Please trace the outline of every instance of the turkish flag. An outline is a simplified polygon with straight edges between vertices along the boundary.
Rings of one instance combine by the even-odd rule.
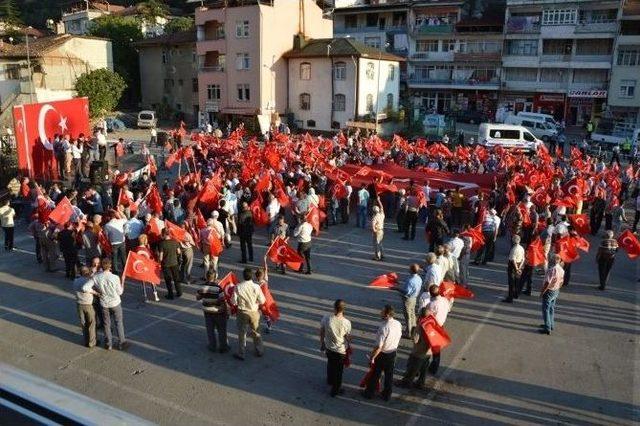
[[[570,236],[564,236],[556,241],[556,247],[555,245],[556,252],[561,258],[565,263],[571,263],[575,261],[580,257],[576,247],[575,242]]]
[[[533,266],[537,266],[543,264],[545,260],[544,250],[544,246],[538,236],[529,245],[526,250],[526,261],[528,265]]]
[[[627,253],[630,259],[634,259],[640,256],[640,242],[636,236],[628,229],[620,234],[617,240],[620,247],[624,249]]]
[[[65,196],[55,208],[51,211],[49,215],[49,219],[55,222],[60,225],[66,224],[70,219],[73,213],[73,208],[70,202],[66,196]]]
[[[449,299],[454,298],[473,298],[475,297],[474,293],[470,290],[454,282],[448,281],[443,281],[439,287],[439,295],[445,297]]]
[[[196,227],[198,230],[203,229],[207,226],[206,221],[200,209],[196,209],[195,214],[195,223]]]
[[[578,200],[582,200],[585,190],[587,187],[587,183],[581,178],[576,177],[572,179],[563,185],[562,189],[564,193],[569,195],[573,197],[573,199]]]
[[[153,185],[150,189],[147,196],[147,204],[154,213],[159,214],[162,212],[162,202],[157,186]]]
[[[184,242],[186,237],[186,230],[168,220],[165,220],[164,223],[165,223],[165,227],[169,230],[170,237],[175,240],[179,242]]]
[[[231,302],[231,299],[236,286],[239,282],[236,276],[233,272],[229,272],[223,279],[219,281],[218,285],[220,286],[224,293],[226,302],[228,303],[231,309],[230,310],[231,314],[235,315],[237,311],[237,305],[233,305]]]
[[[179,152],[173,152],[166,158],[165,162],[165,166],[168,170],[169,169],[179,160],[178,153]]]
[[[578,234],[583,235],[589,234],[591,232],[590,225],[590,220],[586,214],[571,214],[567,216],[571,224]]]
[[[535,192],[532,196],[531,199],[534,204],[538,207],[544,207],[548,205],[550,203],[551,199],[548,194],[544,188],[540,187]]]
[[[131,205],[132,201],[125,190],[124,189],[120,189],[118,200],[117,204],[126,207]]]
[[[266,282],[260,283],[260,288],[265,298],[265,303],[260,307],[261,311],[265,316],[269,317],[270,320],[274,322],[278,320],[280,316],[279,310],[275,301]]]
[[[307,222],[311,224],[317,236],[320,232],[320,226],[322,222],[326,219],[326,214],[316,206],[312,205],[309,210],[305,218]]]
[[[206,205],[211,209],[215,208],[218,203],[220,188],[215,179],[209,179],[204,186],[200,192],[198,196],[198,201]]]
[[[282,237],[278,237],[273,242],[267,251],[266,256],[272,261],[277,264],[285,264],[290,268],[296,271],[300,269],[304,261],[303,257],[287,244],[287,243]]]
[[[576,201],[573,196],[566,196],[564,197],[556,200],[552,203],[554,206],[561,207],[574,208],[577,206]]]
[[[98,242],[102,252],[103,257],[104,256],[111,256],[112,254],[112,249],[111,244],[109,240],[102,229],[98,234]]]
[[[261,197],[255,199],[255,200],[251,202],[250,207],[253,216],[254,222],[257,226],[265,226],[269,224],[269,219],[268,214],[261,206]]]
[[[372,378],[374,373],[374,362],[370,362],[369,369],[365,375],[362,379],[359,384],[359,387],[363,388],[367,387],[369,382]],[[376,385],[376,392],[380,392],[380,384],[379,379]]]
[[[388,288],[395,287],[398,283],[398,277],[396,273],[392,272],[377,277],[369,283],[369,287]]]
[[[263,177],[259,179],[255,187],[255,192],[258,193],[269,190],[269,188],[271,184],[271,177],[269,173],[265,173]]]
[[[152,217],[147,226],[145,232],[148,236],[150,242],[154,243],[159,241],[161,237],[161,229],[159,225],[159,219]]]
[[[213,229],[210,230],[208,241],[210,249],[210,255],[215,257],[219,257],[222,253],[224,249],[221,239],[217,232]]]
[[[590,243],[584,237],[580,236],[572,236],[571,238],[573,239],[575,247],[585,252],[588,252],[590,247]]]
[[[123,277],[127,277],[144,282],[148,282],[154,285],[157,285],[161,283],[160,264],[151,259],[146,256],[130,251],[127,257]]]
[[[444,348],[448,346],[451,342],[451,338],[443,327],[440,326],[433,315],[430,315],[425,318],[420,319],[418,323],[424,339],[428,342],[434,354],[439,353]]]
[[[482,225],[481,224],[460,233],[460,237],[469,236],[472,240],[472,244],[471,251],[476,251],[483,247],[485,243],[484,236],[481,230]]]
[[[15,132],[18,167],[23,174],[40,179],[52,180],[58,178],[57,167],[52,144],[54,134],[69,135],[73,138],[77,138],[80,133],[90,135],[88,98],[75,98],[69,100],[19,105],[13,107],[13,119]]]

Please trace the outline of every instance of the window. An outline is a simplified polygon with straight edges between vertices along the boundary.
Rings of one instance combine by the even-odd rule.
[[[364,37],[364,44],[370,47],[378,49],[381,47],[381,42],[380,37]]]
[[[395,78],[395,67],[393,64],[389,64],[388,67],[388,79],[389,81],[393,81]]]
[[[194,48],[192,51],[192,63],[196,63],[197,61],[197,52]]]
[[[198,78],[193,78],[192,81],[192,92],[196,93],[197,92],[199,91],[199,87]]]
[[[221,97],[221,90],[220,85],[215,84],[217,85],[207,85],[207,99],[210,100],[219,100]]]
[[[621,46],[618,48],[617,65],[624,66],[640,66],[640,46]]]
[[[506,73],[505,77],[506,81],[518,81],[533,82],[537,81],[538,70],[535,68],[506,68]]]
[[[530,133],[525,131],[523,133],[523,137],[525,141],[529,142],[533,142],[535,141],[535,137]]]
[[[540,82],[567,82],[569,77],[568,70],[561,68],[544,68],[540,70]]]
[[[636,80],[621,80],[620,90],[619,92],[619,96],[623,98],[633,98],[635,94],[635,92]]]
[[[237,100],[240,101],[250,101],[250,88],[249,84],[238,84],[237,87]]]
[[[303,80],[310,80],[311,78],[311,64],[307,62],[304,62],[300,64],[300,79]]]
[[[451,52],[455,51],[456,45],[456,44],[455,40],[442,40],[442,51],[445,52]]]
[[[182,104],[180,103],[176,103],[176,110],[178,111],[182,111]]]
[[[239,38],[248,38],[249,36],[249,23],[248,19],[243,21],[236,21],[236,37]]]
[[[183,79],[178,79],[178,86],[183,86],[184,84],[184,83]]]
[[[346,78],[346,63],[344,62],[336,62],[334,65],[334,76],[335,80],[345,80]]]
[[[393,110],[393,103],[394,99],[393,98],[393,94],[389,93],[386,97],[386,109],[389,110]]]
[[[608,80],[608,70],[600,69],[575,69],[573,76],[573,82],[576,83],[601,84],[605,84]]]
[[[543,55],[571,55],[573,50],[573,39],[544,39],[543,42]]]
[[[368,94],[367,96],[366,94],[366,109],[368,113],[373,113],[374,111],[373,99],[373,95],[372,94]]]
[[[168,62],[168,52],[165,50],[163,50],[162,53],[162,64],[167,64]]]
[[[344,19],[345,19],[345,28],[354,29],[358,27],[358,15],[346,15]]]
[[[521,123],[522,126],[525,127],[530,128],[534,128],[535,126],[533,121],[526,120],[522,120]]]
[[[377,27],[378,25],[378,14],[376,13],[369,13],[371,14],[366,14],[366,26],[369,27]]]
[[[314,120],[307,120],[307,127],[316,127],[316,121]]]
[[[416,52],[437,52],[438,50],[438,40],[420,40],[416,41]]]
[[[375,64],[372,62],[368,62],[366,66],[365,74],[367,78],[368,79],[373,80],[375,77]]]
[[[576,55],[611,55],[613,50],[613,39],[590,39],[582,40],[578,39],[576,43]]]
[[[236,68],[239,70],[248,70],[250,67],[250,60],[249,53],[238,53],[236,57]]]
[[[490,129],[489,134],[490,138],[501,139],[513,139],[517,140],[520,139],[520,131],[518,130],[508,130],[494,129]]]
[[[334,111],[345,111],[346,109],[346,99],[345,95],[341,94],[336,94],[334,97],[334,102],[333,107]]]
[[[167,92],[171,90],[174,86],[174,80],[172,79],[164,79],[164,91]]]
[[[303,110],[310,110],[310,104],[311,98],[310,94],[306,93],[302,93],[301,95],[300,93],[300,109]]]
[[[507,55],[526,56],[538,56],[538,40],[509,40],[507,46]]]
[[[577,19],[577,9],[552,9],[543,11],[542,20],[543,25],[566,25],[575,24]]]

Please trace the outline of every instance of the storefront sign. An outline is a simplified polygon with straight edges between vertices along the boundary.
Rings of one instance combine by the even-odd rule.
[[[558,94],[541,94],[538,99],[542,102],[563,102],[564,100],[564,95]]]
[[[577,98],[607,98],[607,90],[570,90],[568,96],[568,97]]]
[[[205,104],[205,111],[208,112],[219,112],[220,108],[219,107],[219,102],[215,101],[206,101]]]

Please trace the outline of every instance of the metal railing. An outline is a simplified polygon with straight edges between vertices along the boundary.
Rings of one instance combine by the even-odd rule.
[[[225,71],[225,67],[222,65],[216,65],[210,66],[206,65],[202,65],[201,67],[200,65],[200,71],[205,72],[223,72]]]

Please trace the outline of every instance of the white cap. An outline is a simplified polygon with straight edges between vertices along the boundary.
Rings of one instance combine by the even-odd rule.
[[[218,218],[219,216],[219,212],[217,211],[213,211],[212,216],[212,218]]]

